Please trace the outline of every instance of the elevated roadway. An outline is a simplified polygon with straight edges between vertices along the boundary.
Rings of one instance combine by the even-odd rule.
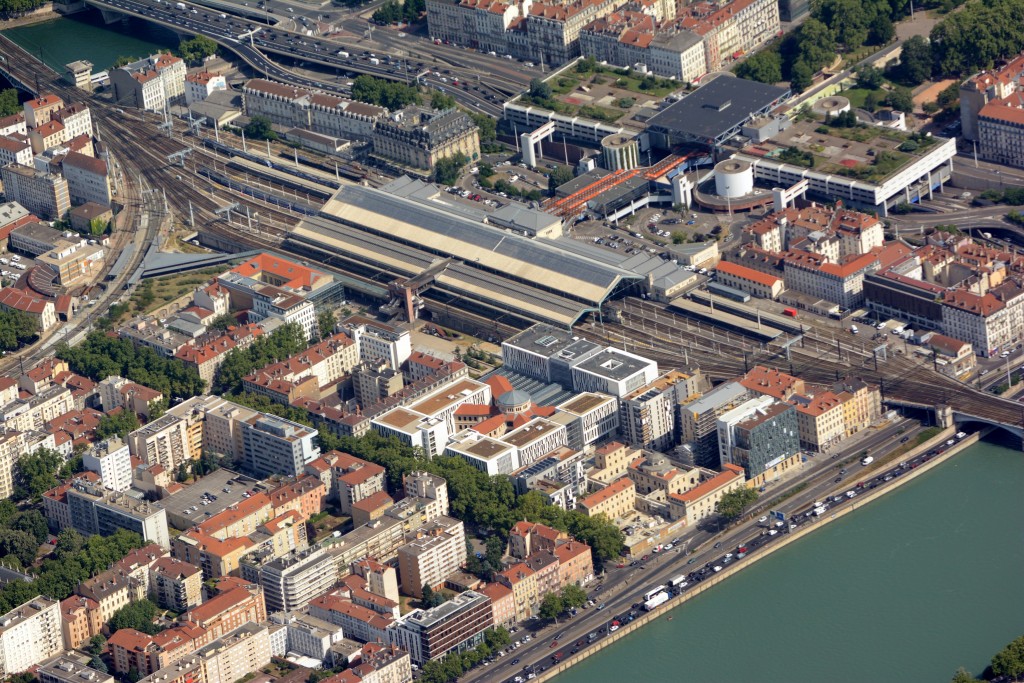
[[[419,79],[424,84],[446,92],[471,110],[497,117],[502,113],[501,105],[505,97],[526,87],[528,79],[524,73],[513,79],[504,75],[497,77],[478,70],[461,67],[444,67],[404,59],[387,63],[379,56],[370,57],[362,47],[316,37],[270,25],[261,25],[200,5],[187,4],[183,11],[174,3],[157,0],[86,0],[89,4],[106,11],[119,12],[157,23],[177,32],[208,37],[236,54],[251,67],[272,79],[306,88],[321,90],[347,97],[350,92],[344,73],[362,73],[393,81],[412,82],[418,73],[428,72]],[[314,78],[284,67],[271,59],[269,54],[335,71],[334,80]],[[248,40],[239,40],[238,35],[250,33]],[[460,78],[460,86],[456,87],[450,82]]]

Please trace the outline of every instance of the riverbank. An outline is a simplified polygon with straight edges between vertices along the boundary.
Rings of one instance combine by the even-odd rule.
[[[877,499],[909,481],[945,462],[964,449],[979,442],[979,435],[971,435],[948,450],[895,479],[885,487],[862,493],[856,498],[832,510],[828,516],[809,526],[802,528],[764,549],[748,557],[744,562],[731,566],[670,601],[656,611],[640,615],[636,620],[603,638],[592,647],[570,658],[540,675],[539,681],[549,680],[598,652],[639,628],[665,616],[671,610],[697,595],[703,594],[706,590],[782,548],[810,533]],[[930,440],[906,453],[903,457],[910,459],[945,442],[956,432],[952,428],[936,435]]]
[[[39,8],[25,15],[15,18],[7,20],[0,20],[0,31],[18,27],[31,25],[59,18],[63,15],[53,10],[53,3],[47,3]]]

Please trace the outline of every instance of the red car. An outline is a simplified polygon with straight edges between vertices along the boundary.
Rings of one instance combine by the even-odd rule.
[[[551,642],[549,646],[549,649],[557,647],[559,643],[557,642],[559,641],[555,640]]]

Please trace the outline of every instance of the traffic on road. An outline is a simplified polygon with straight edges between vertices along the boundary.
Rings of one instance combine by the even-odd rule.
[[[681,556],[672,563],[682,565],[683,572],[665,582],[650,586],[638,586],[637,590],[619,599],[623,606],[618,612],[608,616],[602,613],[606,603],[596,606],[603,584],[591,591],[589,604],[570,619],[564,630],[551,640],[548,647],[534,652],[532,658],[524,654],[516,658],[512,653],[539,637],[539,632],[526,634],[482,664],[486,667],[503,665],[515,670],[500,679],[506,683],[522,683],[586,649],[633,621],[647,611],[654,611],[673,598],[683,595],[716,574],[779,541],[784,535],[814,524],[820,517],[845,505],[854,505],[858,495],[885,485],[895,479],[908,473],[944,452],[968,435],[959,431],[955,436],[938,446],[866,478],[855,478],[856,470],[845,474],[858,481],[848,489],[801,507],[787,515],[777,512],[762,516],[746,530],[754,534],[726,549],[721,542],[714,544],[714,550],[720,550],[698,568],[690,568],[696,558],[691,557],[684,563]],[[570,637],[567,631],[583,622],[593,623],[593,630],[583,637]],[[622,562],[615,568],[620,569],[636,566],[642,570],[647,568],[641,560],[628,567]],[[662,549],[662,553],[670,552],[673,544],[667,544],[668,550]],[[532,660],[520,665],[526,659]]]

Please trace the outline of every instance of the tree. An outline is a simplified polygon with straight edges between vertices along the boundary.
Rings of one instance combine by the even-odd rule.
[[[162,630],[154,622],[159,610],[155,604],[144,597],[143,599],[129,603],[113,614],[109,623],[112,632],[125,628],[134,629],[152,635]]]
[[[569,584],[563,587],[560,597],[566,609],[580,608],[587,603],[588,597],[586,591],[576,584]]]
[[[98,218],[91,219],[88,225],[88,234],[94,237],[98,237],[107,233],[110,228],[110,221],[97,217]]]
[[[901,86],[895,86],[887,95],[884,101],[886,105],[891,107],[896,110],[908,113],[913,111],[913,100],[911,92],[908,88]]]
[[[202,62],[207,58],[215,54],[218,47],[216,42],[209,38],[200,35],[188,40],[179,42],[178,55],[185,61],[191,64],[197,64]]]
[[[541,619],[548,620],[553,620],[557,622],[557,618],[566,610],[562,599],[557,593],[546,593],[543,598],[538,611],[538,615]]]
[[[791,88],[797,92],[801,92],[811,85],[813,81],[813,72],[804,60],[798,60],[794,65],[790,81]]]
[[[38,321],[25,312],[14,310],[0,312],[0,349],[10,351],[18,349],[25,345],[33,342],[38,338],[39,330]]]
[[[435,163],[433,174],[433,180],[441,184],[448,185],[453,185],[457,182],[462,169],[469,160],[467,156],[459,152],[451,156],[440,159]]]
[[[438,90],[436,90],[431,93],[431,99],[430,103],[432,108],[438,110],[445,110],[457,107],[456,106],[456,101],[453,97]]]
[[[976,679],[967,670],[961,667],[954,673],[950,683],[975,683]]]
[[[10,529],[25,532],[32,536],[38,546],[46,542],[49,536],[49,530],[47,522],[45,518],[39,510],[31,509],[23,512],[19,512],[13,516],[7,524]]]
[[[388,0],[372,14],[372,19],[376,24],[387,25],[399,22],[403,15],[402,8],[396,0]]]
[[[122,441],[126,441],[129,433],[138,429],[141,427],[138,417],[134,412],[125,409],[114,415],[106,414],[101,417],[96,428],[96,435],[101,439],[106,439],[112,436],[118,436]]]
[[[991,662],[991,669],[994,676],[1008,676],[1012,681],[1024,677],[1024,635],[1014,640],[994,656]]]
[[[279,362],[304,350],[307,346],[304,331],[296,324],[290,323],[275,330],[269,335],[259,337],[247,347],[233,349],[227,353],[223,362],[219,367],[213,383],[213,392],[219,395],[226,393],[240,393],[244,377],[269,364]]]
[[[856,71],[857,87],[872,90],[876,90],[881,87],[884,81],[884,74],[879,68],[869,65],[864,65]]]
[[[883,13],[879,13],[870,24],[868,30],[868,42],[873,45],[883,45],[887,44],[895,38],[895,28],[892,20]]]
[[[793,63],[794,71],[798,63],[802,63],[807,72],[807,84],[815,72],[832,63],[836,56],[836,41],[833,33],[826,24],[813,17],[808,19],[801,25],[797,39],[797,57]]]
[[[131,63],[138,61],[136,57],[128,56],[118,56],[115,60],[112,68],[117,68],[122,67]]]
[[[352,96],[356,100],[379,105],[392,110],[397,110],[412,104],[418,104],[422,101],[416,87],[396,82],[387,81],[364,74],[359,76],[353,81]]]
[[[749,506],[753,504],[758,498],[758,493],[756,489],[747,487],[740,488],[723,494],[716,506],[716,511],[727,521],[732,521],[739,518]]]
[[[915,86],[920,84],[929,78],[932,72],[933,61],[931,48],[926,38],[916,34],[903,43],[899,64],[893,68],[892,77],[905,85]]]
[[[250,118],[249,122],[244,129],[244,134],[249,138],[255,140],[277,140],[278,136],[272,127],[272,123],[269,118],[259,115]]]
[[[735,72],[739,77],[770,84],[782,81],[782,61],[779,53],[772,50],[767,50],[753,54],[736,68]]]
[[[0,557],[5,558],[12,556],[17,559],[21,567],[29,567],[34,563],[39,545],[34,536],[24,531],[9,529],[0,529]]]
[[[469,113],[470,116],[476,124],[479,130],[479,135],[481,142],[494,142],[497,138],[497,133],[496,129],[497,123],[495,119],[487,114],[477,113]]]
[[[88,642],[89,644],[87,649],[92,655],[97,656],[101,654],[106,650],[107,644],[106,638],[101,634],[96,634],[90,638]]]
[[[869,92],[865,98],[864,109],[873,112],[877,110],[884,100],[883,96],[877,92]]]
[[[493,650],[498,650],[505,647],[512,641],[508,630],[501,626],[497,626],[484,631],[484,637],[485,643]]]
[[[866,42],[868,35],[868,25],[871,19],[867,3],[863,3],[858,0],[821,0],[816,9],[815,16],[825,24],[832,32],[838,42],[850,49],[856,49]]]
[[[92,668],[102,673],[109,673],[109,670],[106,664],[101,657],[97,656],[93,656],[90,660],[89,665]]]
[[[55,475],[63,463],[63,458],[60,453],[43,447],[34,453],[22,456],[15,464],[15,498],[19,500],[35,499],[39,497],[46,491],[57,486],[58,482]]]
[[[332,310],[327,309],[320,311],[317,317],[317,322],[319,331],[321,338],[326,338],[333,335],[337,324],[336,316]]]
[[[22,110],[17,91],[18,90],[11,88],[0,91],[0,117],[4,117],[14,115]]]
[[[549,100],[552,95],[552,90],[549,84],[548,84],[539,78],[533,78],[531,81],[528,93],[531,98],[537,101]]]
[[[554,169],[552,169],[549,175],[549,191],[553,194],[556,188],[574,179],[574,172],[571,167],[559,165]]]

